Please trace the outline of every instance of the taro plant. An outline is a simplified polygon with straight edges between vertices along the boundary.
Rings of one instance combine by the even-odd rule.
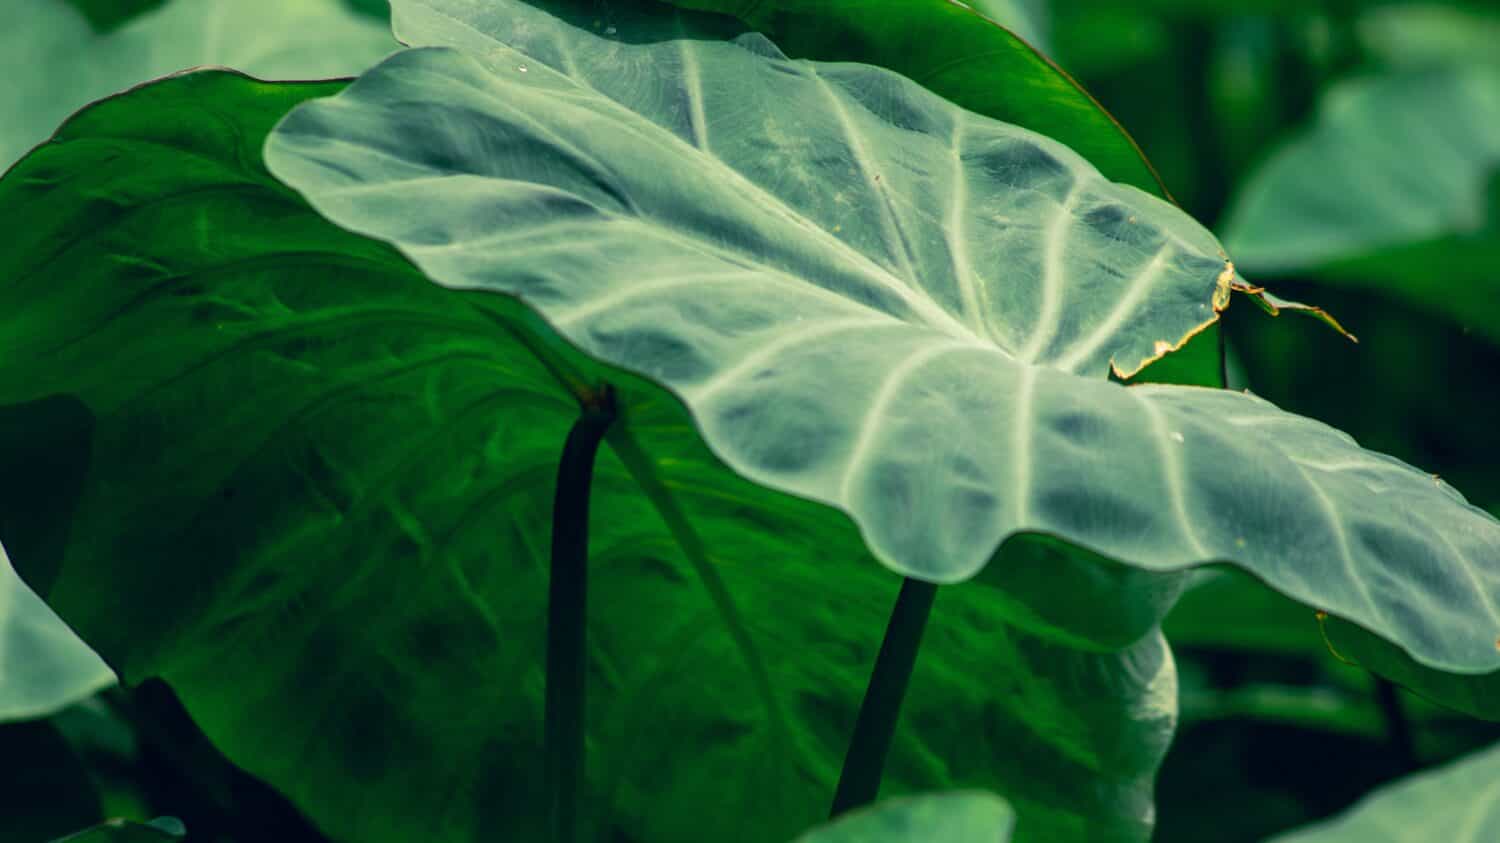
[[[85,107],[0,178],[7,247],[0,251],[0,468],[0,535],[22,580],[129,684],[163,679],[217,751],[282,794],[319,834],[338,840],[788,840],[834,813],[802,840],[1005,840],[1087,841],[1145,841],[1153,824],[1152,778],[1176,725],[1176,673],[1159,625],[1194,566],[1234,565],[1317,615],[1340,652],[1436,701],[1482,718],[1500,718],[1500,525],[1439,479],[1251,395],[1224,389],[1211,331],[1235,297],[1303,311],[1245,280],[1213,235],[1160,195],[1145,159],[1083,93],[1037,53],[968,7],[935,1],[905,22],[888,3],[525,4],[514,0],[393,0],[397,51],[352,82],[266,82],[224,69],[178,74]],[[994,64],[939,62],[931,32],[958,39]],[[932,796],[866,808],[880,794],[960,788],[998,792]]]

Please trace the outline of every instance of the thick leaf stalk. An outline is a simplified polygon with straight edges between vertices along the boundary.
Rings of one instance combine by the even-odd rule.
[[[553,843],[572,843],[577,839],[584,752],[586,681],[586,612],[589,505],[595,459],[600,442],[616,415],[614,393],[608,386],[585,398],[580,416],[568,434],[559,466],[553,512],[544,722],[545,771]]]
[[[840,776],[830,814],[836,816],[844,812],[873,802],[878,794],[886,758],[894,735],[903,701],[938,587],[935,583],[906,578],[899,593],[862,702]]]

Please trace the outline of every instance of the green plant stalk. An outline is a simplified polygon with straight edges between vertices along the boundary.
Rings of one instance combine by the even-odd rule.
[[[587,652],[586,643],[586,609],[589,505],[594,463],[600,441],[615,417],[614,393],[608,386],[583,398],[580,417],[569,431],[559,466],[553,510],[544,721],[545,776],[553,843],[574,843],[578,838],[580,791],[583,783]]]
[[[900,710],[938,587],[935,583],[906,578],[897,597],[857,718],[838,783],[830,814],[836,816],[844,812],[873,802],[878,794],[886,758],[899,717]]]

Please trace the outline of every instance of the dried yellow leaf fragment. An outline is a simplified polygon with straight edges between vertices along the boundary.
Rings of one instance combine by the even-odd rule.
[[[1226,259],[1224,270],[1216,277],[1216,286],[1212,298],[1212,307],[1215,312],[1222,312],[1229,306],[1232,290],[1232,284],[1235,274],[1234,263]]]

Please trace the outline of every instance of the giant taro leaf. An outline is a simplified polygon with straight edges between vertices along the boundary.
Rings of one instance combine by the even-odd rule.
[[[0,374],[0,458],[18,510],[0,506],[0,532],[21,575],[131,683],[164,677],[205,732],[233,762],[278,788],[334,840],[538,840],[547,535],[557,457],[578,408],[568,384],[616,383],[627,409],[596,471],[590,595],[589,820],[603,835],[650,842],[787,840],[823,817],[898,580],[868,556],[851,522],[827,507],[741,481],[706,451],[685,409],[659,386],[579,355],[513,298],[434,286],[388,247],[338,230],[265,172],[257,154],[272,124],[297,102],[339,90],[337,84],[270,85],[217,71],[177,76],[86,109],[0,181],[0,220],[14,238],[0,258],[0,332],[9,343]],[[1146,606],[1094,604],[1087,612],[1145,627],[1115,649],[1082,649],[1020,631],[997,590],[971,582],[939,595],[887,770],[885,793],[975,786],[1003,792],[1025,825],[1020,840],[1142,841],[1150,834],[1151,782],[1175,724],[1175,668]],[[1134,580],[1112,569],[1091,580],[1113,594]],[[76,486],[58,479],[83,458]]]
[[[1109,182],[1059,143],[958,109],[900,76],[872,67],[787,60],[765,39],[654,41],[622,25],[620,40],[603,39],[520,4],[414,0],[395,4],[394,26],[405,43],[459,48],[408,50],[387,60],[338,97],[297,108],[267,142],[268,165],[336,223],[390,241],[431,278],[451,288],[518,295],[579,349],[664,383],[685,401],[708,445],[733,469],[762,485],[839,507],[853,517],[873,553],[896,572],[942,583],[977,574],[1009,535],[1039,532],[1135,566],[1163,572],[1213,560],[1236,562],[1283,592],[1390,638],[1426,666],[1471,673],[1500,668],[1500,525],[1445,484],[1392,458],[1364,451],[1339,432],[1231,391],[1108,383],[1106,370],[1130,373],[1216,319],[1234,275],[1213,237],[1166,202]]]
[[[1482,843],[1500,838],[1500,744],[1436,769],[1427,770],[1378,789],[1340,816],[1291,833],[1279,835],[1266,843],[1424,843],[1432,840],[1447,843]]]
[[[1500,312],[1496,308],[1500,258],[1500,67],[1477,66],[1393,73],[1350,80],[1327,93],[1317,124],[1274,154],[1247,183],[1229,215],[1224,236],[1241,268],[1263,274],[1309,274],[1384,289],[1469,326],[1500,343]]]
[[[0,5],[0,68],[8,82],[0,91],[0,168],[7,167],[30,147],[43,141],[69,113],[93,100],[163,74],[198,65],[221,64],[262,77],[299,79],[349,75],[359,72],[396,47],[385,28],[348,11],[339,0],[176,0],[146,13],[108,34],[94,33],[84,15],[66,0],[5,0]],[[97,20],[104,8],[84,10]]]

